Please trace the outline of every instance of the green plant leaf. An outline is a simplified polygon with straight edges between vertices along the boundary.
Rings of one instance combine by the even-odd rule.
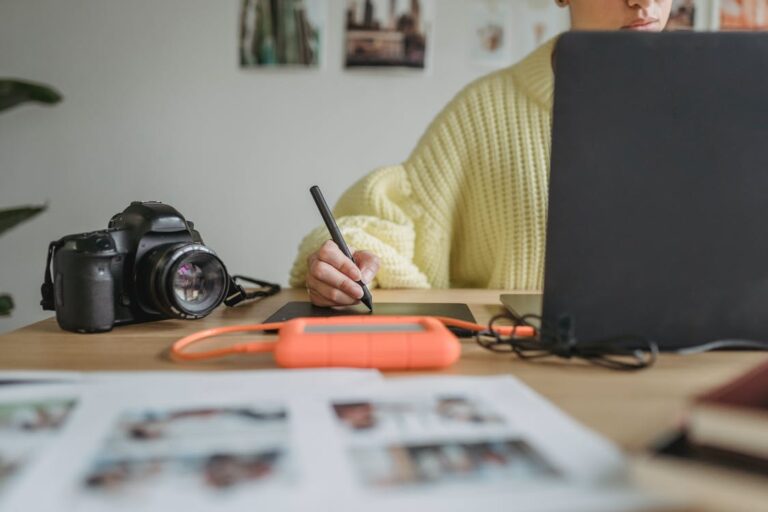
[[[48,205],[41,205],[37,206],[27,206],[0,210],[0,235],[16,225],[37,215],[46,209]]]
[[[26,102],[36,102],[46,104],[54,104],[58,103],[62,100],[62,96],[59,92],[48,86],[43,84],[25,81],[9,79],[0,79],[0,111],[9,109]]]
[[[13,301],[10,295],[2,294],[0,297],[0,316],[8,316],[13,309],[14,305]]]

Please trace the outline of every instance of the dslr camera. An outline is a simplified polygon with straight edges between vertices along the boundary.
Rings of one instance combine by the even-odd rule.
[[[111,217],[106,230],[69,235],[50,244],[42,293],[42,309],[55,310],[58,323],[65,330],[88,333],[109,331],[116,325],[144,322],[169,318],[196,319],[204,317],[223,302],[234,305],[247,298],[274,294],[279,290],[278,286],[246,278],[241,278],[270,288],[265,292],[246,293],[235,281],[241,276],[230,277],[224,264],[214,252],[204,244],[198,231],[174,207],[158,202],[133,202],[123,211]]]

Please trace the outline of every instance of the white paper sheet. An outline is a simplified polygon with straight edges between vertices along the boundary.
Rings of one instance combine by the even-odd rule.
[[[203,379],[236,380],[254,377],[261,379],[265,378],[288,379],[298,382],[311,382],[315,379],[320,378],[329,383],[331,379],[339,379],[345,381],[358,378],[363,379],[378,379],[382,376],[377,370],[359,369],[301,369],[289,370],[281,369],[279,370],[252,370],[212,372],[208,371],[115,371],[93,372],[61,371],[31,370],[16,370],[0,371],[0,390],[3,384],[60,383],[101,383],[108,382],[112,383],[121,380],[141,380],[144,384],[151,380],[196,380]]]
[[[624,462],[619,451],[608,442],[578,424],[517,380],[507,377],[475,378],[450,378],[438,377],[387,381],[333,396],[320,405],[331,418],[323,456],[318,445],[306,446],[309,460],[333,460],[327,465],[336,469],[329,510],[350,510],[364,505],[366,511],[405,510],[539,510],[596,511],[636,510],[648,506],[648,499],[622,486]],[[314,478],[320,480],[324,474],[316,463]]]
[[[69,424],[81,397],[81,388],[70,385],[60,385],[54,386],[37,384],[30,386],[14,386],[0,387],[0,509],[5,510],[1,505],[41,458],[45,457],[61,437]]]
[[[21,370],[17,371],[0,371],[0,386],[37,383],[72,383],[80,381],[84,378],[84,374],[79,372],[63,371],[53,371]]]
[[[320,371],[217,379],[210,374],[179,378],[118,379],[90,387],[59,440],[17,487],[9,509],[96,511],[101,510],[279,510],[471,510],[539,510],[596,511],[638,510],[650,504],[646,498],[622,486],[623,459],[617,448],[575,422],[514,378],[418,378],[381,381],[377,376]],[[44,481],[46,494],[38,493]]]
[[[356,386],[380,380],[379,372],[371,370],[298,370],[294,371],[208,372],[110,372],[83,374],[77,380],[79,385],[46,386],[41,384],[0,387],[0,412],[9,404],[23,404],[30,400],[44,401],[53,397],[63,397],[73,402],[65,424],[57,432],[58,442],[46,442],[44,448],[34,450],[37,456],[29,459],[22,470],[0,488],[0,510],[71,510],[81,489],[80,483],[100,464],[108,463],[104,458],[114,454],[105,453],[104,447],[119,420],[126,414],[181,409],[195,410],[225,408],[229,402],[236,411],[240,406],[250,407],[258,413],[265,407],[272,407],[288,396],[302,397],[317,388],[328,390],[341,386]],[[136,501],[122,499],[107,500],[81,500],[83,508],[106,505],[116,507],[123,503],[131,510]],[[229,432],[219,429],[232,424],[225,421],[220,425],[214,422],[207,422],[213,435],[209,436],[215,449],[219,439],[228,440]],[[185,451],[182,438],[169,449],[173,454],[194,456],[193,452]],[[9,436],[0,426],[0,451],[4,444],[16,444],[17,439]],[[257,429],[236,434],[262,438],[263,431]],[[254,404],[252,397],[264,397],[266,402]],[[173,462],[183,466],[183,457],[176,457]],[[163,485],[159,485],[154,492],[162,496]],[[179,490],[170,486],[172,496]],[[142,454],[138,450],[134,458],[140,458]],[[130,449],[124,451],[131,457]]]

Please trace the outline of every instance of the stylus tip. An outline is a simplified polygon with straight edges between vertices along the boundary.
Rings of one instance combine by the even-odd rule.
[[[373,311],[372,298],[371,294],[370,293],[367,289],[364,289],[364,294],[362,298],[361,297],[361,301],[371,312]]]

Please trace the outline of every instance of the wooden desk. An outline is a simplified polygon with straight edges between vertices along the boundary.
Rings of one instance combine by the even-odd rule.
[[[638,451],[677,422],[683,413],[686,402],[691,396],[734,376],[765,360],[768,356],[754,352],[725,352],[686,356],[663,355],[653,368],[636,373],[610,371],[579,363],[558,361],[530,363],[517,360],[512,356],[492,354],[476,346],[472,340],[463,340],[464,352],[459,364],[441,373],[448,375],[484,375],[507,374],[516,376],[581,422],[611,439],[628,451]],[[204,363],[175,363],[166,358],[166,351],[172,341],[191,332],[213,326],[261,322],[288,300],[306,300],[304,290],[286,290],[278,295],[257,303],[234,308],[221,308],[207,318],[197,321],[166,321],[121,327],[109,333],[97,335],[78,335],[60,330],[52,318],[0,336],[0,370],[19,369],[73,370],[80,371],[109,370],[199,370],[266,369],[275,367],[269,355],[238,356]],[[469,304],[477,320],[483,323],[500,310],[499,291],[479,290],[376,290],[373,297],[376,302],[461,302]],[[522,295],[520,300],[535,304],[535,297]]]

